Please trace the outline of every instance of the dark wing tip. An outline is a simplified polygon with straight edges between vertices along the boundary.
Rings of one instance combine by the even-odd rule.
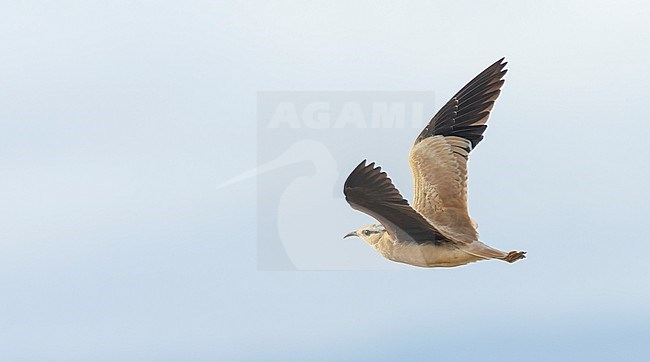
[[[508,64],[503,57],[482,71],[462,88],[440,109],[421,133],[416,140],[416,144],[425,138],[437,135],[448,136],[454,135],[469,140],[472,144],[472,150],[483,139],[482,135],[486,128],[485,124],[494,103],[500,94],[500,90],[505,81],[503,78],[508,70],[503,68]]]
[[[375,162],[366,165],[367,160],[363,160],[350,174],[344,184],[344,193],[347,200],[363,198],[371,198],[375,200],[403,204],[409,204],[401,195],[385,172],[382,172],[381,167],[375,166]]]
[[[488,69],[494,67],[500,67],[502,70],[508,63],[509,62],[505,61],[505,56],[494,62],[490,67],[489,65]]]
[[[365,167],[366,167],[366,164],[367,160],[365,159],[359,163],[352,172],[354,173],[356,171]]]

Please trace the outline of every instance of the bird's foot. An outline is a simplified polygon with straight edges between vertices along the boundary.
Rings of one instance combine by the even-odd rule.
[[[506,262],[512,263],[518,260],[525,258],[526,256],[525,257],[526,252],[524,251],[510,251],[507,255],[503,260],[508,261]]]

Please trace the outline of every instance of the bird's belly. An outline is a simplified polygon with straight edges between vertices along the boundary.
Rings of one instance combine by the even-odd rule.
[[[378,250],[387,258],[394,261],[421,267],[451,267],[463,265],[480,260],[481,258],[467,253],[452,245],[436,245],[430,244],[420,245],[413,243],[407,244],[395,245],[389,250]]]

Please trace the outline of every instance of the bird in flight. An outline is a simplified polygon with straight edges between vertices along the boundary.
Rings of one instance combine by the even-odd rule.
[[[498,259],[511,263],[526,257],[524,251],[505,252],[491,247],[479,241],[476,223],[470,218],[467,207],[467,162],[470,153],[483,138],[487,120],[504,82],[506,63],[503,58],[490,66],[473,79],[449,100],[435,115],[416,139],[409,156],[414,182],[413,208],[402,196],[381,168],[363,161],[351,172],[344,185],[344,194],[351,207],[375,218],[381,224],[372,224],[349,233],[345,237],[356,236],[361,238],[387,259],[420,267],[454,267],[481,260]]]

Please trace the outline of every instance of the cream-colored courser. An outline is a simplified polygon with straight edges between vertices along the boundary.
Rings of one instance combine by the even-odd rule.
[[[372,216],[382,224],[370,224],[345,236],[359,236],[386,258],[394,261],[421,267],[451,267],[487,259],[500,259],[511,263],[525,257],[525,251],[504,252],[486,245],[478,240],[477,224],[470,218],[467,207],[467,163],[469,154],[483,138],[487,120],[504,82],[506,62],[502,59],[489,67],[472,80],[447,102],[436,114],[417,138],[409,155],[414,183],[414,196],[413,207],[404,199],[381,168],[374,166],[374,162],[366,165],[366,159],[354,169],[345,182],[344,193],[351,207]]]

